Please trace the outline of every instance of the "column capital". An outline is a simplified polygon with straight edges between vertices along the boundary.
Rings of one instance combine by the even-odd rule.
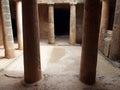
[[[76,2],[70,2],[70,5],[76,5],[78,3]]]
[[[46,4],[50,5],[54,5],[56,3],[52,2],[49,2]]]
[[[21,0],[14,0],[12,1],[18,2],[19,1],[23,1]]]
[[[109,2],[111,0],[101,0],[102,2],[105,1]]]

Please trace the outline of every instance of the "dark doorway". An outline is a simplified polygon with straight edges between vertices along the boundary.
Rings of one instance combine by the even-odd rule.
[[[16,37],[17,39],[17,31],[16,20],[13,18],[11,22],[12,22],[13,35],[15,39]]]
[[[54,16],[55,28],[55,35],[68,35],[69,33],[69,25],[70,19],[69,21],[70,17],[70,9],[68,8],[55,8],[54,12]]]

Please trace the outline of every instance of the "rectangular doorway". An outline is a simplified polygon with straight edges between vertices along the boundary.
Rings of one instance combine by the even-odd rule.
[[[68,8],[55,8],[54,11],[54,16],[55,30],[55,34],[56,36],[69,35],[70,19],[70,9]]]

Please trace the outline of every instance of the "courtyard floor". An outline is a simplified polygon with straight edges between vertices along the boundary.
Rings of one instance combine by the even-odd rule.
[[[0,46],[0,90],[120,90],[120,69],[119,69],[115,67],[109,62],[104,58],[102,54],[98,53],[97,73],[96,78],[96,82],[93,86],[85,85],[79,81],[80,66],[81,58],[81,47],[80,45],[70,46],[69,43],[65,42],[64,44],[58,43],[54,45],[50,45],[45,43],[41,41],[40,51],[41,53],[41,58],[42,76],[42,80],[37,83],[38,84],[32,85],[26,85],[23,83],[24,79],[24,75],[23,60],[23,51],[17,50],[17,44],[15,44],[16,50],[15,49],[16,57],[12,59],[8,59],[4,58],[4,51],[3,46]]]

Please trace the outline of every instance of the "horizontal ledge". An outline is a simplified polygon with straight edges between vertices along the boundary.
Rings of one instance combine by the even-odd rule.
[[[38,2],[38,4],[47,4],[45,5],[54,4],[69,4],[71,5],[74,4],[72,5],[76,4],[74,5],[79,4],[83,4],[83,2],[58,2],[60,3],[56,2],[51,2],[53,3],[45,2]]]

